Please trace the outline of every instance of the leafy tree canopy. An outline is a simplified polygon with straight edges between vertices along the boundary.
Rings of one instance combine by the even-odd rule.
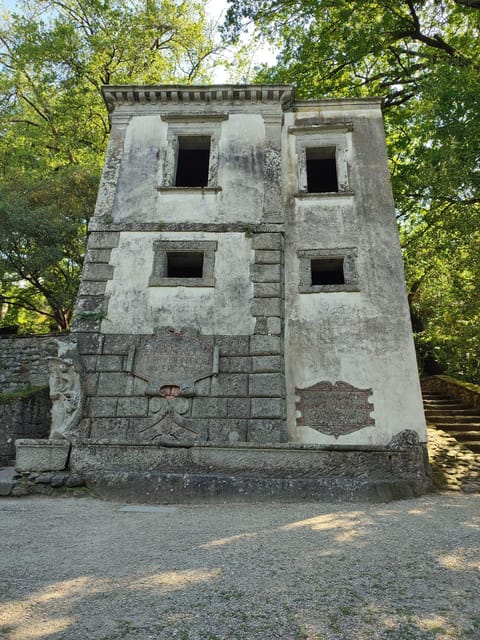
[[[228,0],[230,5],[225,28],[234,38],[247,24],[279,48],[275,66],[259,68],[257,78],[262,81],[293,82],[302,98],[384,95],[387,139],[412,310],[420,356],[427,362],[435,360],[450,373],[480,381],[480,342],[478,337],[480,322],[479,216],[480,212],[480,2],[465,0],[365,0],[358,2],[343,0]]]
[[[20,308],[50,317],[62,331],[69,327],[82,258],[85,227],[92,210],[109,130],[109,123],[100,90],[102,85],[125,83],[162,83],[206,80],[215,60],[216,46],[213,29],[206,19],[203,2],[195,0],[24,0],[18,6],[18,12],[5,15],[0,31],[0,174],[4,185],[0,190],[0,212],[2,231],[0,242],[0,263],[1,289],[0,324],[9,324]]]

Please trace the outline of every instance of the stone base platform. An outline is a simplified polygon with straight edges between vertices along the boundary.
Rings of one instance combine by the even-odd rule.
[[[222,447],[210,445],[160,445],[83,441],[73,443],[70,458],[70,469],[82,477],[89,488],[99,497],[130,502],[157,503],[178,503],[288,501],[364,501],[379,502],[418,496],[432,490],[426,445],[418,444],[400,450],[353,447],[325,447],[284,444],[261,447],[249,445]]]

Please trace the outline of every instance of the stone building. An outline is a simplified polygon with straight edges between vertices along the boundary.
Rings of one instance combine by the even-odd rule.
[[[383,498],[421,493],[427,486],[426,435],[387,161],[380,99],[297,100],[291,85],[254,86],[107,86],[103,92],[110,114],[112,129],[95,215],[89,227],[88,249],[79,296],[74,333],[83,387],[82,410],[65,434],[73,443],[69,464],[106,496],[116,492],[141,499],[189,499],[211,497],[340,497]]]

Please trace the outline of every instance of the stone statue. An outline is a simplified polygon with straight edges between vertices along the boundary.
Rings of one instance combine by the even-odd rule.
[[[81,417],[82,399],[81,376],[81,367],[78,360],[72,350],[67,351],[62,349],[61,357],[54,357],[48,358],[50,397],[52,401],[50,439],[66,438],[78,423]],[[68,354],[74,357],[64,357]]]

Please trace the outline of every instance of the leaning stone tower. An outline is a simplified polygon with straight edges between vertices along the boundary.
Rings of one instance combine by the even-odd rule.
[[[427,487],[426,436],[387,162],[380,100],[372,99],[296,101],[290,85],[254,86],[107,86],[104,91],[112,128],[95,215],[89,226],[88,249],[79,296],[74,335],[80,360],[83,394],[81,416],[66,434],[72,445],[69,464],[101,494],[148,500],[277,498],[284,499],[387,498],[418,494]]]

